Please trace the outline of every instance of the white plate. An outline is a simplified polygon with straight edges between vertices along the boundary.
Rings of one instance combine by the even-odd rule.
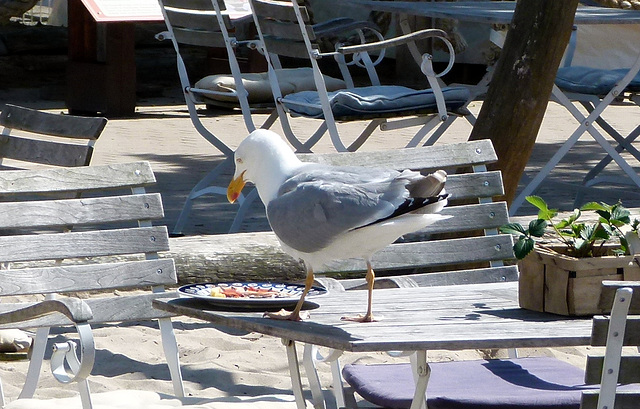
[[[257,282],[219,282],[217,283],[207,283],[191,284],[183,286],[178,289],[178,293],[182,296],[186,296],[206,301],[211,304],[227,307],[262,307],[279,308],[295,306],[304,290],[304,285],[281,283]],[[276,292],[275,297],[265,298],[243,297],[215,297],[211,296],[211,290],[217,286],[223,288],[235,287],[239,289],[254,288],[262,289]],[[320,287],[312,287],[304,300],[326,294],[327,290]]]

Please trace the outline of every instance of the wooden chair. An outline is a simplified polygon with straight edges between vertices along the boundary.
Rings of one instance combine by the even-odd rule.
[[[10,104],[6,104],[0,113],[0,126],[2,130],[0,137],[0,170],[15,169],[23,169],[52,166],[86,166],[90,163],[96,142],[107,123],[107,119],[100,117],[85,117],[56,114]],[[22,350],[30,345],[31,341],[25,333],[20,331],[3,331],[4,341],[11,349]]]
[[[586,372],[563,361],[554,358],[540,357],[469,361],[439,362],[430,364],[431,372],[427,389],[427,405],[429,409],[474,408],[502,408],[525,407],[529,409],[542,408],[619,409],[637,407],[640,396],[640,357],[636,355],[621,357],[622,346],[640,346],[640,298],[637,294],[632,298],[632,293],[640,291],[640,282],[621,281],[617,282],[604,282],[600,305],[603,312],[611,312],[609,316],[597,316],[593,318],[592,346],[606,346],[604,355],[588,356]],[[409,407],[414,390],[410,367],[406,364],[387,365],[346,365],[344,375],[352,390],[374,403],[397,409]]]
[[[5,104],[0,115],[0,125],[3,129],[0,135],[0,169],[20,169],[50,166],[84,166],[89,165],[94,149],[94,145],[101,134],[107,123],[107,119],[100,117],[85,117],[55,114],[9,104]]]
[[[160,194],[145,194],[145,187],[155,183],[155,178],[148,162],[98,166],[87,166],[30,170],[11,170],[0,172],[0,262],[7,268],[0,270],[0,297],[39,294],[47,295],[43,302],[0,303],[0,328],[38,328],[24,387],[19,398],[33,397],[44,357],[50,327],[75,326],[79,340],[56,343],[51,359],[53,375],[62,383],[78,382],[84,409],[92,407],[87,379],[94,364],[95,354],[91,325],[132,321],[158,320],[165,352],[176,396],[184,396],[176,342],[169,314],[153,309],[151,303],[154,298],[173,295],[164,291],[164,286],[176,284],[177,278],[173,259],[159,257],[158,253],[170,249],[166,226],[152,226],[152,221],[162,218],[164,214]],[[56,294],[82,291],[101,292],[119,288],[148,289],[125,296],[103,296],[80,299]],[[0,397],[0,406],[4,406],[4,397]],[[84,198],[76,198],[80,192]]]
[[[285,136],[298,152],[309,151],[327,131],[337,151],[356,151],[378,127],[384,130],[418,126],[418,131],[406,146],[417,147],[427,134],[440,125],[449,126],[449,115],[460,115],[471,116],[466,107],[471,98],[467,87],[443,87],[438,80],[453,66],[455,51],[442,30],[422,30],[386,40],[382,38],[374,42],[367,42],[363,35],[361,43],[353,45],[337,43],[334,50],[322,50],[318,42],[318,34],[310,22],[308,10],[298,0],[251,0],[251,5],[256,27],[267,59],[273,95]],[[426,90],[392,85],[382,85],[369,54],[405,44],[409,47],[416,62],[426,77]],[[279,78],[277,70],[280,56],[307,60],[313,69],[315,90],[282,95],[278,86]],[[449,65],[442,73],[436,74],[433,69],[430,55],[420,53],[414,42],[426,38],[442,40],[449,49]],[[287,114],[323,120],[317,130],[304,141],[292,131]],[[319,64],[320,59],[330,60],[334,59],[347,87],[332,91]],[[338,121],[361,121],[370,121],[358,137],[349,143],[343,141],[337,126]],[[348,58],[365,69],[370,86],[356,86],[347,64]]]

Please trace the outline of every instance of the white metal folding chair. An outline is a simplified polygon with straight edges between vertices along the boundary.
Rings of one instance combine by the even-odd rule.
[[[553,156],[538,173],[525,187],[511,204],[510,214],[514,215],[525,200],[526,196],[532,194],[575,144],[586,131],[605,151],[607,155],[593,167],[584,178],[575,200],[577,206],[581,200],[583,189],[600,183],[628,183],[640,187],[640,176],[620,154],[624,151],[628,152],[635,160],[640,161],[640,151],[631,144],[640,136],[640,120],[638,126],[626,136],[621,135],[601,114],[616,100],[625,99],[640,107],[640,53],[631,67],[612,70],[571,65],[572,53],[575,48],[575,36],[573,36],[565,60],[565,66],[559,69],[551,98],[564,106],[580,124]],[[613,161],[624,171],[624,176],[607,177],[599,176],[602,170]],[[596,126],[596,124],[618,144],[614,147]],[[586,117],[576,105],[580,105],[588,111]]]
[[[214,186],[213,184],[223,171],[232,164],[233,150],[203,124],[198,114],[196,105],[211,103],[216,100],[235,100],[240,106],[247,131],[250,132],[256,129],[252,119],[247,93],[243,85],[240,68],[235,53],[235,47],[239,44],[238,40],[229,33],[237,29],[227,10],[223,0],[159,0],[163,15],[168,31],[157,36],[160,39],[170,38],[176,52],[177,66],[181,84],[191,121],[198,132],[210,143],[225,155],[225,159],[198,182],[191,190],[187,197],[184,205],[173,229],[173,234],[181,234],[193,205],[193,200],[208,194],[226,195],[226,188],[222,186]],[[194,87],[188,75],[188,70],[181,52],[182,48],[191,46],[204,47],[222,47],[226,49],[235,87],[218,90],[214,90]],[[240,207],[229,231],[237,231],[239,224],[243,218],[248,206],[244,204],[245,196],[239,198]],[[277,115],[271,115],[261,127],[269,128],[277,118]]]
[[[335,149],[339,151],[356,150],[363,144],[376,128],[388,130],[411,126],[421,126],[407,146],[417,146],[429,132],[439,125],[446,122],[450,115],[468,114],[465,107],[470,98],[467,87],[442,87],[437,78],[448,72],[454,61],[453,48],[442,30],[424,30],[386,40],[382,39],[367,44],[364,33],[360,33],[360,44],[352,45],[336,44],[335,50],[326,52],[321,50],[317,41],[317,34],[311,24],[306,7],[300,5],[297,0],[251,0],[251,6],[261,43],[265,50],[273,93],[282,127],[289,142],[299,151],[309,151],[328,130]],[[381,85],[369,53],[399,45],[408,44],[427,37],[437,38],[445,42],[450,52],[449,66],[437,76],[433,69],[430,54],[418,55],[422,72],[426,75],[430,89],[418,90],[405,87]],[[278,86],[279,56],[308,59],[312,68],[316,90],[282,95]],[[333,92],[327,91],[326,80],[318,63],[319,58],[335,58],[347,87]],[[322,119],[322,123],[316,131],[303,142],[292,130],[287,113],[292,116],[301,116]],[[357,138],[347,146],[343,141],[338,131],[336,121],[367,120],[371,121]],[[346,55],[352,55],[353,63],[365,68],[371,82],[370,87],[356,87],[346,62]]]
[[[193,200],[208,194],[226,195],[226,187],[212,185],[222,172],[231,164],[233,153],[231,148],[203,124],[197,110],[197,105],[232,107],[240,107],[247,131],[251,132],[257,128],[252,119],[252,108],[268,108],[273,110],[260,128],[269,129],[278,118],[278,114],[273,107],[272,93],[266,73],[242,73],[236,55],[237,48],[242,45],[260,49],[255,39],[237,38],[232,35],[247,30],[252,21],[249,13],[227,10],[224,0],[159,0],[168,32],[159,33],[156,37],[161,40],[170,39],[176,52],[178,72],[190,117],[196,130],[208,141],[226,156],[225,160],[213,169],[193,187],[189,194],[173,229],[173,234],[182,234],[193,204]],[[184,49],[195,46],[208,48],[217,47],[226,48],[231,75],[215,75],[207,76],[195,82],[189,78],[189,69],[182,54]],[[356,21],[350,18],[337,18],[314,26],[319,35],[327,37],[363,28],[374,29],[374,24],[364,21]],[[311,68],[281,70],[283,92],[293,92],[313,88]],[[249,206],[258,195],[253,191],[239,199],[240,206],[228,232],[237,232]],[[343,81],[335,80],[338,88],[344,86]]]

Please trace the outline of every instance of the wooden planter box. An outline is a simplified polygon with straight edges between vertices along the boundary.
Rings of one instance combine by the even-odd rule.
[[[553,248],[537,248],[525,258],[518,262],[520,275],[519,282],[519,303],[522,308],[538,311],[567,315],[583,316],[604,313],[598,309],[602,280],[640,280],[640,255],[630,256],[610,256],[583,258],[579,259],[561,253],[563,246]]]

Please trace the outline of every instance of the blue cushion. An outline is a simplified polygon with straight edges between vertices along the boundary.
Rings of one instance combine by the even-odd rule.
[[[628,71],[628,69],[618,69],[614,70],[600,69],[578,66],[573,67],[563,67],[558,70],[555,82],[558,87],[563,90],[573,92],[594,95],[605,95],[621,80]],[[627,86],[625,90],[629,92],[640,92],[640,73],[638,73]]]
[[[383,86],[360,87],[330,92],[329,97],[330,104],[335,118],[340,120],[359,119],[396,115],[400,113],[406,114],[438,112],[434,94],[431,89],[423,90],[417,90],[401,86]],[[323,113],[317,91],[305,91],[291,94],[283,98],[284,105],[294,114],[315,118],[323,118]],[[468,89],[464,87],[450,87],[442,89],[448,111],[454,111],[462,107],[470,97]],[[302,103],[312,106],[300,106],[295,103]]]
[[[430,363],[431,373],[427,388],[427,402],[429,409],[579,409],[582,391],[588,389],[597,389],[597,385],[584,386],[584,371],[574,366],[554,358],[541,357],[506,360],[482,360],[443,362]],[[363,365],[351,364],[343,368],[343,376],[359,395],[368,401],[386,408],[397,409],[409,409],[415,388],[415,384],[409,364],[399,364]]]

